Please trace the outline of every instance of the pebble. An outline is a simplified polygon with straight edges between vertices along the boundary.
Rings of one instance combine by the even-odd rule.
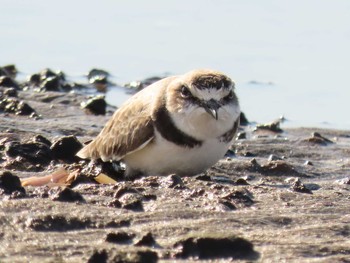
[[[78,159],[79,158],[75,156],[76,154],[83,146],[74,135],[68,135],[70,136],[65,136],[58,139],[54,142],[53,143],[50,148],[55,159],[63,160],[68,162],[72,162]]]
[[[88,114],[99,115],[105,115],[106,113],[107,104],[103,95],[98,95],[91,98],[86,101],[81,103],[81,107],[86,110],[86,111]]]
[[[136,241],[134,245],[137,246],[143,246],[154,247],[156,244],[156,242],[152,234],[152,233],[149,232],[143,236],[137,241]]]
[[[49,191],[49,195],[50,197],[53,201],[68,202],[83,202],[85,201],[82,195],[79,193],[67,187],[54,187]]]
[[[222,258],[241,259],[247,258],[251,259],[257,256],[257,254],[254,250],[253,245],[250,241],[239,237],[233,236],[224,237],[223,235],[213,236],[204,234],[203,236],[195,237],[188,237],[177,241],[174,245],[179,251],[175,256],[178,258],[188,259],[186,258],[197,258],[201,260],[206,259],[218,259]]]
[[[6,194],[11,194],[15,192],[18,192],[25,193],[25,189],[22,187],[20,179],[16,176],[11,173],[12,172],[5,171],[0,174],[0,189]]]
[[[106,241],[104,242],[115,243],[131,243],[131,242],[135,235],[131,233],[128,233],[124,231],[118,231],[120,232],[115,232],[107,233],[107,234],[104,240]]]
[[[17,90],[21,89],[20,88],[16,81],[15,81],[11,78],[7,76],[1,76],[0,79],[0,87],[13,88]]]

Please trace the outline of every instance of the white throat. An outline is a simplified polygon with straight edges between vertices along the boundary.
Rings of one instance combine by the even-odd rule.
[[[240,109],[238,105],[229,104],[219,108],[218,113],[218,120],[214,119],[211,115],[206,112],[204,108],[196,106],[192,106],[177,113],[171,113],[170,115],[176,127],[185,133],[189,135],[198,140],[204,140],[212,138],[216,138],[222,135],[233,127],[234,122],[236,121],[240,113]]]

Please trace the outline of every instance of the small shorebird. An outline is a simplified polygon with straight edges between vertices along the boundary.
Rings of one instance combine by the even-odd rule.
[[[209,70],[194,70],[183,75],[167,77],[149,86],[137,93],[125,102],[114,114],[96,138],[76,154],[81,158],[94,160],[101,159],[105,162],[122,160],[126,166],[126,176],[130,177],[141,174],[146,175],[167,175],[175,173],[180,176],[188,176],[201,173],[216,163],[219,159],[223,157],[230,146],[239,125],[240,108],[237,97],[234,91],[234,82],[228,77],[220,72]]]

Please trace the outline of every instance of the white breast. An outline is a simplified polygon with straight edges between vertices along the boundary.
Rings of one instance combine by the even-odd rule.
[[[173,173],[175,173],[180,176],[185,176],[194,175],[202,172],[215,164],[218,160],[224,156],[230,144],[221,142],[216,138],[209,139],[203,142],[201,146],[193,148],[185,148],[174,144],[162,138],[160,134],[156,132],[154,141],[141,150],[128,155],[124,158],[127,168],[127,174],[133,173],[134,170],[149,174],[150,175],[167,175]]]

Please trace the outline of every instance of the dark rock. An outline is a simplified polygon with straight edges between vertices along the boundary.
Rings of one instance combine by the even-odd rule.
[[[87,74],[87,76],[88,80],[89,80],[96,77],[103,77],[108,78],[110,75],[110,73],[102,69],[98,69],[94,68],[90,70]]]
[[[55,72],[48,68],[45,68],[47,69],[43,69],[40,73],[39,72],[41,81],[45,80],[52,77],[56,77],[59,75],[55,73]]]
[[[25,189],[22,187],[20,179],[18,177],[7,171],[0,173],[0,189],[2,189],[5,194],[11,194],[15,192],[18,192],[25,193]]]
[[[107,203],[106,204],[107,207],[119,208],[123,207],[122,206],[121,202],[117,199],[113,199],[115,200],[110,201]]]
[[[199,175],[195,177],[195,179],[203,181],[211,181],[212,179],[210,178],[212,177],[206,174],[201,174],[203,175]]]
[[[97,91],[102,92],[106,92],[107,90],[108,84],[109,84],[108,80],[106,76],[97,76],[90,78],[89,81],[97,90]]]
[[[157,244],[152,234],[152,233],[148,232],[150,233],[148,233],[140,238],[140,240],[139,240],[133,245],[138,246],[147,246],[152,247],[156,245]]]
[[[119,200],[121,202],[122,206],[122,208],[135,211],[143,211],[142,196],[138,195],[140,194],[131,193],[127,193],[123,195]]]
[[[9,74],[6,70],[1,67],[0,68],[0,77],[5,76],[9,76]]]
[[[249,125],[249,121],[248,120],[243,112],[241,112],[240,115],[240,124],[241,126],[245,126]]]
[[[7,73],[7,75],[14,79],[15,79],[18,72],[15,65],[11,64],[10,65],[6,65],[2,67]]]
[[[282,119],[279,119],[275,121],[270,123],[257,125],[254,130],[255,132],[261,130],[266,130],[277,133],[281,133],[284,131],[280,128],[281,120]]]
[[[2,111],[10,113],[14,113],[18,115],[31,115],[38,116],[34,109],[31,107],[26,103],[15,98],[6,98],[2,100],[0,100],[0,111]]]
[[[36,231],[68,231],[84,229],[89,228],[93,228],[94,226],[90,220],[86,219],[82,219],[75,217],[70,218],[62,215],[45,215],[45,216],[34,218],[28,218],[26,222],[26,227],[27,227]]]
[[[51,198],[53,201],[70,202],[83,202],[85,201],[82,195],[79,193],[67,187],[53,187],[49,192],[49,194]]]
[[[243,178],[238,178],[235,183],[237,185],[249,185],[249,183]]]
[[[106,228],[112,228],[129,227],[131,225],[131,221],[127,219],[126,220],[122,220],[118,221],[114,220],[107,223],[105,225]]]
[[[184,188],[184,184],[180,176],[174,175],[176,174],[172,174],[166,177],[161,179],[161,184],[163,187],[172,188],[182,189]]]
[[[17,90],[14,88],[8,88],[6,89],[5,89],[3,93],[5,96],[12,97],[17,97],[18,95]]]
[[[276,160],[278,161],[270,161],[263,165],[261,165],[260,170],[261,173],[269,175],[301,175],[292,165],[286,162],[281,160]]]
[[[231,149],[227,150],[227,152],[225,153],[225,157],[232,158],[236,157],[235,156],[235,152],[232,150]]]
[[[230,191],[221,196],[221,200],[225,200],[231,202],[236,206],[239,206],[248,207],[254,204],[254,202],[247,192],[240,191],[236,190],[238,191]]]
[[[237,209],[235,205],[231,202],[226,200],[219,200],[219,204],[223,206],[224,207],[220,210],[228,211],[229,210],[235,210]]]
[[[129,251],[111,250],[108,256],[108,262],[123,263],[156,263],[158,260],[158,255],[156,252],[149,250]]]
[[[41,81],[41,77],[40,74],[34,74],[30,76],[29,76],[28,80],[29,84],[33,85],[34,86],[39,86]]]
[[[93,252],[93,253],[88,260],[87,263],[107,263],[108,258],[108,254],[106,250],[104,248],[103,250],[97,251],[97,250]]]
[[[312,191],[309,189],[298,179],[299,180],[297,180],[292,184],[291,189],[295,192],[303,193],[312,194]]]
[[[77,139],[75,136],[71,135],[69,136],[61,137],[52,144],[51,149],[54,158],[60,160],[68,161],[69,162],[74,161],[78,159],[75,155],[83,146]]]
[[[0,86],[9,88],[13,88],[17,90],[20,89],[18,84],[11,78],[7,76],[1,76],[0,79]]]
[[[309,143],[321,145],[323,145],[325,146],[329,144],[333,144],[334,142],[326,138],[319,133],[317,132],[313,132],[311,135],[311,137],[304,140],[302,141]]]
[[[58,76],[50,76],[42,81],[40,85],[40,91],[60,91],[60,80]]]
[[[132,193],[142,195],[138,190],[134,188],[127,184],[123,184],[119,186],[118,187],[118,188],[114,194],[114,197],[119,198],[123,196],[124,194],[128,193]]]
[[[35,143],[41,143],[47,145],[49,148],[51,145],[51,144],[50,140],[49,140],[43,136],[41,135],[35,135],[32,140]]]
[[[243,151],[238,153],[240,154],[238,155],[245,157],[254,157],[257,155],[253,153],[248,151]]]
[[[5,146],[5,155],[12,158],[21,157],[25,159],[22,161],[27,161],[33,164],[38,164],[45,165],[49,164],[53,157],[50,149],[47,144],[39,143],[31,143],[33,142],[26,143],[22,143],[15,141],[11,141],[13,142],[6,143]]]
[[[258,255],[253,248],[253,244],[249,241],[240,237],[230,236],[225,237],[221,236],[210,236],[195,237],[189,237],[181,240],[175,243],[173,246],[181,251],[175,255],[178,258],[188,258],[211,259],[227,258],[238,259],[256,259]]]
[[[97,115],[105,115],[106,113],[107,104],[103,95],[99,95],[89,99],[88,101],[81,103],[82,108],[86,110],[88,112],[86,113]]]
[[[111,243],[131,243],[131,242],[135,235],[131,233],[128,233],[124,231],[119,231],[121,232],[112,233],[108,233],[106,237],[105,236],[105,241]]]

